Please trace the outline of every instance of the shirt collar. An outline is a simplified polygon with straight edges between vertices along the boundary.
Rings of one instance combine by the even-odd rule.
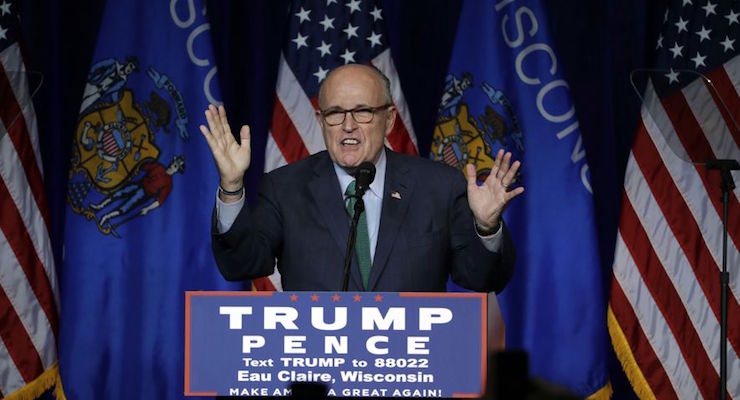
[[[378,198],[382,199],[387,161],[385,150],[384,148],[380,154],[379,158],[375,164],[376,170],[375,178],[371,184],[367,193],[371,193]],[[349,185],[355,178],[344,170],[344,169],[334,162],[333,164],[343,195]]]

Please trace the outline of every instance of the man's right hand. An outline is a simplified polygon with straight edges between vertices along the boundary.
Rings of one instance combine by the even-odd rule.
[[[220,186],[227,191],[239,191],[243,186],[244,175],[251,161],[250,129],[247,125],[243,125],[240,130],[241,144],[236,141],[231,131],[226,115],[225,107],[210,105],[204,112],[209,126],[200,125],[200,129],[208,144],[214,158],[220,177]],[[238,200],[242,195],[230,196],[220,192],[219,196],[223,202],[230,202]]]

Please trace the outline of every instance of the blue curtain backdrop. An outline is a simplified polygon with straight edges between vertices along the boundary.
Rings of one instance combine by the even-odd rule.
[[[658,21],[664,7],[663,2],[626,1],[606,2],[574,1],[545,2],[544,6],[565,78],[569,84],[590,166],[602,267],[608,270],[612,258],[623,172],[639,110],[639,102],[627,82],[630,69],[651,65],[649,58],[657,36],[656,27],[649,22]],[[72,139],[77,127],[80,103],[93,56],[105,2],[90,0],[75,2],[26,0],[21,5],[28,68],[44,73],[44,85],[34,100],[36,104],[47,188],[52,210],[52,233],[57,263],[60,267],[64,234],[67,179]],[[223,99],[228,106],[232,124],[251,123],[255,148],[261,149],[265,142],[270,119],[280,46],[284,42],[287,1],[207,1],[213,45]],[[420,154],[428,154],[460,12],[461,1],[382,1],[392,49],[419,142]],[[261,174],[263,161],[261,151],[256,151],[247,179],[248,188],[254,188]],[[631,395],[629,388],[620,385],[619,374],[612,374],[618,398]],[[190,143],[207,146],[193,130]]]

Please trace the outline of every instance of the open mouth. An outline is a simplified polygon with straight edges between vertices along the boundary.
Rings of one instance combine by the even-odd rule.
[[[341,141],[341,142],[342,145],[347,146],[352,146],[357,145],[360,143],[358,139],[352,138],[346,138]]]

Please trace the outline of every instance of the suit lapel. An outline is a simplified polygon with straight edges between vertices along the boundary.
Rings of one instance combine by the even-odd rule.
[[[405,217],[413,191],[413,183],[408,174],[408,167],[399,161],[399,156],[391,151],[386,151],[387,158],[386,177],[383,193],[383,200],[378,237],[372,269],[368,284],[368,290],[374,290],[378,280],[386,266],[390,254],[397,237],[400,227]]]
[[[330,159],[327,152],[327,156],[318,162],[314,169],[314,175],[309,185],[313,199],[338,247],[338,251],[342,256],[343,261],[346,250],[346,244],[349,233],[349,223],[337,177]],[[350,269],[352,278],[357,287],[362,287],[361,280],[356,262],[353,257],[352,265]],[[343,264],[338,267],[343,269]]]

